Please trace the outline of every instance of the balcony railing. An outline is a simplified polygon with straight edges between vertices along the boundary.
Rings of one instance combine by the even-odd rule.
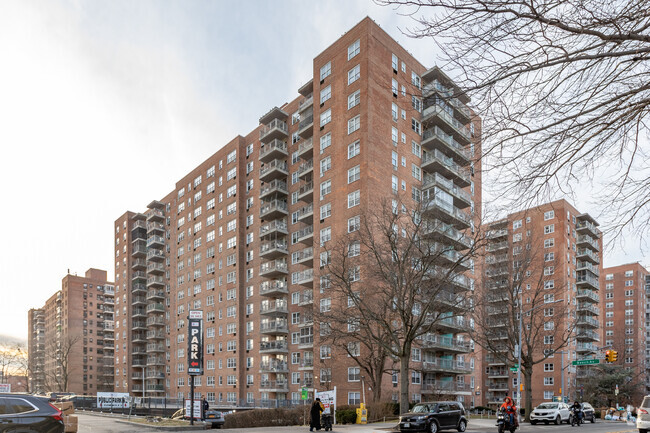
[[[446,134],[442,129],[437,126],[433,126],[435,127],[427,129],[423,132],[422,138],[422,142],[424,142],[430,138],[436,138],[444,142],[447,146],[467,160],[471,160],[472,156],[471,150],[465,147],[460,144],[454,139],[452,135]]]
[[[470,174],[468,169],[460,166],[452,159],[436,149],[432,151],[427,152],[422,160],[422,164],[423,168],[430,163],[438,163],[467,185],[470,184]]]
[[[284,134],[288,134],[288,129],[287,125],[284,121],[277,119],[273,119],[269,124],[262,127],[260,131],[260,139],[263,139],[274,130],[278,130],[283,132]]]
[[[438,173],[430,174],[425,173],[423,180],[423,189],[428,189],[434,186],[442,187],[444,189],[454,196],[458,197],[460,199],[469,204],[473,202],[472,201],[471,194],[467,192],[461,188],[457,186],[450,180]]]

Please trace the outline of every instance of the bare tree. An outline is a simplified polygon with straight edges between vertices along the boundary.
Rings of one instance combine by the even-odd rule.
[[[567,285],[558,284],[552,275],[562,272],[560,257],[551,256],[542,249],[543,242],[529,237],[515,244],[508,244],[507,236],[500,237],[503,232],[493,226],[485,235],[493,240],[486,247],[488,254],[485,258],[484,287],[476,295],[476,307],[473,315],[476,325],[471,333],[472,337],[489,355],[488,361],[504,364],[500,369],[507,374],[507,365],[513,366],[519,363],[517,348],[521,337],[521,370],[524,381],[526,416],[528,422],[532,407],[532,378],[534,366],[543,362],[566,347],[576,336],[576,314],[565,296]]]
[[[479,246],[452,227],[438,222],[434,223],[426,218],[429,208],[427,203],[406,202],[396,197],[380,200],[360,218],[358,224],[350,228],[350,233],[335,246],[327,249],[328,257],[321,257],[323,273],[329,280],[332,310],[320,318],[322,322],[339,322],[349,334],[349,339],[338,336],[344,342],[355,340],[363,344],[372,341],[373,347],[378,348],[399,361],[400,410],[405,411],[410,407],[408,393],[411,351],[419,340],[436,333],[442,321],[452,321],[466,311],[466,294],[471,288],[472,281],[463,274],[470,266],[469,258]],[[446,236],[456,237],[458,244],[464,244],[460,252],[439,240]],[[378,379],[381,368],[375,370]]]
[[[596,183],[602,193],[597,202],[603,204],[603,217],[611,232],[617,235],[625,228],[643,235],[650,231],[650,167],[647,163],[650,107],[650,9],[644,0],[605,1],[601,0],[542,0],[533,2],[520,0],[374,0],[379,4],[397,6],[398,11],[411,16],[416,24],[405,33],[418,38],[431,38],[439,47],[443,66],[457,75],[457,82],[472,98],[473,105],[483,120],[484,169],[494,170],[497,192],[509,191],[514,202],[538,200],[545,201],[550,194],[574,192],[575,184]],[[435,96],[427,104],[440,103],[444,96]]]
[[[46,390],[54,392],[67,392],[70,384],[70,380],[76,372],[72,365],[72,358],[76,343],[80,340],[79,336],[69,337],[51,340],[47,345],[45,351],[45,357],[50,359],[51,361],[45,369],[45,384]]]

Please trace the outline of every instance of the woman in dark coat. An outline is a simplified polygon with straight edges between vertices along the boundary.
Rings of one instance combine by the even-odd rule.
[[[324,408],[319,398],[316,398],[312,405],[310,409],[310,431],[313,431],[313,429],[319,430],[321,429],[320,418],[321,413]]]

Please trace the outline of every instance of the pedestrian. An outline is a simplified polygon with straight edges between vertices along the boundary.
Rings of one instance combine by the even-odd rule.
[[[205,420],[206,418],[207,412],[209,409],[209,405],[208,401],[204,398],[203,397],[202,404],[202,419]]]
[[[320,398],[316,398],[312,405],[310,409],[310,431],[314,431],[314,427],[318,432],[321,428],[320,419],[321,413],[324,409],[324,407],[320,400]]]

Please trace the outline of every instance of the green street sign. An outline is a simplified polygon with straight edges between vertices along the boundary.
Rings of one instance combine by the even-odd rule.
[[[586,359],[582,360],[572,361],[572,365],[576,366],[579,365],[587,365],[600,364],[600,360],[598,359]]]
[[[304,387],[301,390],[301,399],[303,400],[307,400],[308,398],[308,389]]]
[[[518,371],[518,367],[512,367],[511,366],[510,371],[515,372],[516,372]]]

